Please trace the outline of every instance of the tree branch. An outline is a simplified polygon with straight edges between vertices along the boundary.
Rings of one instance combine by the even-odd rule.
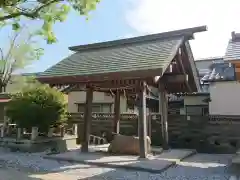
[[[0,48],[1,55],[1,59],[0,60],[4,60],[4,54],[2,48]]]
[[[11,14],[4,16],[0,17],[0,21],[4,21],[10,19],[17,18],[15,17],[23,16],[34,19],[35,18],[37,18],[39,12],[46,7],[51,5],[52,4],[56,2],[59,2],[63,0],[52,0],[39,7],[34,10],[32,11],[34,12],[27,12],[23,11],[16,13]]]

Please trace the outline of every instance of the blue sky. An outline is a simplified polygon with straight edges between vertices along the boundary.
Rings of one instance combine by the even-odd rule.
[[[58,43],[51,45],[42,44],[45,50],[45,53],[41,60],[33,64],[27,71],[34,72],[42,71],[58,62],[71,53],[68,49],[69,46],[85,44],[123,38],[140,35],[164,32],[166,31],[205,25],[209,26],[207,32],[197,34],[191,43],[193,52],[195,59],[200,58],[214,56],[223,56],[225,52],[232,31],[240,32],[240,23],[238,23],[240,15],[239,6],[240,8],[240,0],[225,0],[217,1],[217,7],[215,0],[210,1],[208,0],[195,1],[189,0],[130,0],[101,0],[101,3],[98,5],[96,10],[92,12],[90,20],[86,21],[84,17],[80,17],[76,12],[72,12],[64,23],[59,23],[55,25],[55,33],[58,39]],[[0,36],[1,40],[0,45],[4,45],[3,41],[8,33],[9,29],[0,32]],[[34,23],[30,25],[34,28]]]
[[[56,35],[58,39],[58,43],[51,45],[44,45],[45,53],[39,62],[35,63],[31,70],[32,71],[40,71],[44,70],[49,67],[66,57],[72,52],[68,50],[68,46],[76,45],[92,43],[97,42],[117,39],[123,37],[127,34],[131,33],[136,33],[127,23],[125,19],[125,13],[128,7],[126,5],[123,0],[103,0],[98,6],[96,10],[92,12],[88,21],[86,21],[85,17],[80,17],[76,12],[72,12],[64,23],[60,23],[56,24],[54,30]]]

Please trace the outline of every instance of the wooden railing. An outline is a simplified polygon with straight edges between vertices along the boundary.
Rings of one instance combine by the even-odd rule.
[[[92,116],[93,120],[112,120],[114,117],[114,113],[104,113],[100,112],[102,113],[92,113]],[[129,113],[123,113],[120,115],[120,119],[123,120],[137,120],[138,116],[137,114]],[[78,122],[79,120],[83,120],[84,118],[84,113],[71,113],[69,119],[69,121]]]
[[[92,113],[91,130],[91,134],[97,136],[102,136],[103,132],[110,131],[111,131],[113,123],[114,113]],[[130,135],[136,135],[137,133],[138,114],[128,113],[122,113],[120,117],[120,133]],[[78,127],[79,131],[82,131],[84,119],[84,113],[71,113],[69,119],[69,123],[78,123],[79,125]]]
[[[97,136],[91,134],[89,138],[89,144],[97,145],[106,144],[107,142],[105,138]]]

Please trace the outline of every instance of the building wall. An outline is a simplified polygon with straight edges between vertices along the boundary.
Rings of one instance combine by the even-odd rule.
[[[185,96],[184,99],[184,104],[185,106],[198,105],[206,105],[209,103],[205,102],[204,103],[204,99],[205,99],[209,96],[205,95],[207,96]]]
[[[208,103],[205,101],[204,100],[210,96],[208,95],[195,95],[193,96],[184,96],[184,107],[180,109],[180,114],[191,115],[204,115],[208,114]]]
[[[235,81],[229,81],[227,82],[216,82],[211,84],[209,89],[210,91],[211,102],[209,102],[209,113],[213,115],[240,115],[240,98],[239,94],[240,90],[240,83]]]
[[[78,112],[78,108],[77,104],[85,103],[86,96],[86,92],[82,91],[76,91],[68,93],[68,110],[70,113],[74,113]],[[114,98],[111,96],[106,95],[105,93],[99,92],[94,92],[93,95],[93,103],[111,103],[113,104],[111,110],[114,111]],[[121,113],[129,111],[127,108],[127,103],[126,98],[122,97],[120,99],[120,111]]]

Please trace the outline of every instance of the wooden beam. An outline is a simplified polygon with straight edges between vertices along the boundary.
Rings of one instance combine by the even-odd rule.
[[[138,108],[139,112],[138,127],[138,131],[140,150],[140,158],[146,158],[147,156],[147,144],[146,140],[147,134],[147,122],[146,115],[147,117],[146,108],[146,82],[143,82],[142,85],[139,90],[139,96],[140,102]]]
[[[120,127],[119,123],[120,119],[120,92],[118,91],[117,90],[114,98],[114,117],[113,128],[113,132],[118,133],[119,135]]]
[[[168,74],[164,74],[161,78],[161,83],[167,83],[165,84],[174,83],[185,83],[188,79],[188,75],[186,74],[174,74],[170,73]]]
[[[88,152],[89,135],[90,135],[91,128],[92,112],[92,106],[93,94],[93,90],[92,88],[88,88],[87,91],[86,96],[86,100],[84,116],[84,123],[83,127],[84,125],[83,134],[83,140],[81,150],[83,152]]]
[[[183,53],[181,48],[179,48],[179,51],[177,55],[177,60],[184,75],[187,75],[188,74],[187,71],[186,71],[183,63],[184,53]],[[188,82],[185,82],[187,86],[187,88],[188,88],[191,93],[192,91],[192,89]]]
[[[159,112],[161,119],[161,123],[162,139],[162,147],[164,150],[168,150],[169,149],[168,142],[168,122],[167,124],[168,118],[168,103],[165,89],[163,85],[165,84],[159,84]]]

